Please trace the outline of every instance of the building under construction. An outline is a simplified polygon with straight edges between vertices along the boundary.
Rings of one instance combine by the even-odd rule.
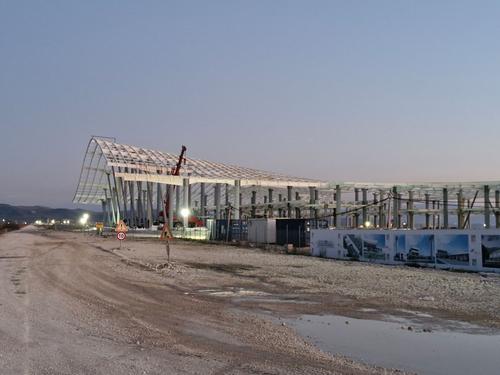
[[[116,143],[113,138],[91,137],[84,158],[77,189],[73,201],[82,204],[101,204],[106,225],[112,225],[122,218],[131,227],[152,228],[161,216],[166,192],[171,198],[167,216],[171,228],[178,217],[184,226],[190,226],[190,217],[197,217],[196,225],[206,224],[208,220],[267,218],[310,219],[332,228],[343,229],[356,228],[455,229],[465,229],[473,227],[500,227],[500,182],[400,183],[363,183],[331,182],[290,176],[243,167],[184,157],[179,175],[173,175],[172,171],[179,159],[179,155]]]

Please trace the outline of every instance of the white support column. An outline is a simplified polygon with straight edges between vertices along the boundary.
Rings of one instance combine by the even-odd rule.
[[[334,225],[337,229],[341,229],[342,227],[341,218],[342,220],[341,211],[341,187],[340,185],[336,185],[335,190],[335,200],[336,205],[334,221]]]
[[[173,200],[174,186],[172,185],[167,185],[167,189],[169,198],[168,215],[168,224],[170,229],[172,230],[174,225],[174,209]],[[177,185],[174,189],[178,191],[179,187]]]
[[[216,183],[214,189],[214,197],[215,215],[215,219],[217,220],[221,219],[221,185],[220,183]]]
[[[287,217],[290,218],[292,217],[292,208],[291,204],[292,198],[292,186],[287,186]]]
[[[143,223],[143,205],[142,198],[143,200],[142,186],[142,182],[138,180],[137,185],[137,226],[141,226]]]
[[[113,192],[112,185],[111,187],[110,174],[108,173],[106,173],[107,177],[108,186],[110,197],[106,199],[109,199],[108,203],[111,207],[112,217],[112,222],[115,223],[117,222],[117,217],[115,216],[115,212]]]
[[[152,183],[148,182],[147,181],[146,187],[147,185],[147,202],[148,200],[147,209],[147,219],[145,227],[149,229],[152,227],[153,221],[153,200]]]
[[[484,220],[485,228],[490,228],[490,190],[489,185],[484,185]]]
[[[495,190],[495,224],[496,228],[500,228],[500,190]]]
[[[269,188],[268,191],[268,204],[269,202],[268,209],[268,217],[271,218],[274,216],[274,211],[272,203],[273,203],[273,189]]]
[[[425,209],[427,210],[425,214],[425,225],[426,229],[430,229],[430,215],[428,211],[430,208],[430,195],[429,193],[425,193]]]
[[[160,183],[157,183],[156,198],[156,218],[159,218],[160,212],[161,210],[162,212],[162,200],[163,194],[162,187]]]
[[[235,182],[234,187],[235,185],[234,194],[234,202],[233,206],[234,208],[234,212],[232,213],[232,217],[236,220],[240,220],[240,191],[241,181],[239,180],[235,180]]]
[[[137,226],[136,218],[135,199],[135,192],[134,183],[131,181],[129,181],[129,185],[130,205],[130,225],[133,227]]]
[[[183,181],[183,205],[182,209],[188,208],[189,210],[189,178],[184,178]],[[184,228],[188,228],[189,219],[189,215],[185,216],[183,216],[183,224]]]
[[[363,188],[362,191],[362,206],[363,204],[362,211],[362,224],[364,228],[366,224],[369,220],[368,219],[368,213],[367,209],[368,201],[368,190],[367,188]]]
[[[201,183],[200,186],[200,215],[202,218],[204,225],[205,227],[206,225],[206,204],[205,187],[205,183]]]
[[[443,229],[448,229],[448,190],[447,188],[443,188]]]
[[[181,208],[181,204],[180,200],[181,190],[180,186],[176,186],[175,189],[175,209],[177,220],[179,220],[181,216],[180,213]]]

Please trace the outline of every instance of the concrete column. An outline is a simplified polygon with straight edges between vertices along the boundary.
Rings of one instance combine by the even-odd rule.
[[[335,211],[334,222],[334,226],[339,229],[343,228],[342,227],[341,218],[342,220],[341,213],[341,189],[340,185],[336,185],[335,192],[336,206]]]
[[[386,220],[384,210],[384,198],[385,200],[384,192],[383,190],[379,190],[379,199],[380,197],[378,209],[379,211],[379,227],[382,228],[386,228]]]
[[[443,188],[443,227],[444,229],[448,229],[449,226],[448,221],[449,212],[448,211],[448,190],[447,188]]]
[[[398,228],[401,228],[403,225],[401,210],[402,202],[402,193],[398,193],[397,203],[398,211]]]
[[[129,185],[130,205],[130,225],[134,227],[137,226],[136,214],[135,203],[135,187],[133,182],[129,180]]]
[[[432,204],[433,213],[432,216],[433,220],[432,221],[432,229],[436,229],[436,213],[434,211],[436,208],[436,201],[434,200],[433,199]]]
[[[484,220],[485,228],[490,228],[490,190],[489,185],[484,185]]]
[[[425,214],[425,225],[426,229],[430,229],[430,215],[428,211],[430,208],[430,195],[429,193],[425,193],[425,209],[427,210]]]
[[[104,225],[106,225],[107,219],[107,210],[105,198],[101,200],[102,208],[102,221]]]
[[[239,180],[235,180],[234,199],[234,212],[232,213],[232,217],[236,220],[240,220],[240,191],[241,181]]]
[[[464,224],[463,205],[464,201],[463,200],[463,194],[461,188],[457,194],[457,228],[460,229],[464,229]]]
[[[177,218],[178,221],[181,216],[180,214],[181,206],[181,188],[180,186],[176,186],[175,189],[175,215]]]
[[[148,215],[149,207],[147,195],[147,190],[143,190],[142,195],[143,193],[143,220],[144,228],[148,228],[148,220],[149,222]],[[146,181],[146,188],[148,183]]]
[[[114,167],[112,167],[112,169],[113,187],[110,187],[111,196],[115,209],[115,221],[117,222],[122,219],[121,218],[121,213],[120,196],[118,193],[117,184],[117,180],[116,182]],[[109,185],[110,176],[108,173],[108,183]]]
[[[399,220],[398,197],[397,186],[394,186],[392,190],[393,202],[392,226],[390,227],[395,228],[399,228],[400,225]]]
[[[206,204],[205,187],[205,183],[200,183],[200,215],[202,218],[204,225],[205,227],[206,225]]]
[[[147,223],[146,227],[150,228],[152,227],[153,219],[153,196],[152,187],[153,189],[152,183],[148,182],[147,183],[146,185],[147,189],[147,202],[148,200],[147,209]]]
[[[239,197],[239,212],[240,220],[243,216],[243,208],[242,210],[243,202],[243,193],[240,192]]]
[[[299,207],[296,207],[295,210],[295,218],[301,218],[301,211]],[[300,196],[299,192],[296,192],[295,195],[295,200],[298,201],[300,200]]]
[[[273,203],[273,189],[269,188],[268,191],[268,199],[269,203],[268,210],[268,217],[272,218],[274,215],[274,211],[272,203]]]
[[[118,178],[118,184],[122,195],[123,203],[123,215],[126,220],[127,218],[127,225],[130,225],[130,212],[128,211],[127,202],[127,185],[125,181],[122,180],[124,179]]]
[[[107,198],[106,202],[107,202],[106,206],[108,207],[107,214],[108,212],[108,222],[109,226],[112,226],[116,224],[114,220],[113,213],[111,209],[109,208],[112,208],[112,202],[111,198]]]
[[[354,228],[358,228],[360,224],[359,223],[359,217],[360,215],[357,209],[360,207],[358,207],[359,201],[359,193],[360,189],[358,188],[354,188],[355,198],[354,197],[355,202],[356,210],[353,216],[354,217],[353,226]]]
[[[317,188],[315,188],[314,191],[314,204],[317,205],[319,204],[319,192]],[[314,218],[317,219],[318,219],[318,208],[314,208]]]
[[[162,187],[160,183],[157,183],[156,198],[156,219],[160,218],[159,217],[159,214],[162,209],[163,194]]]
[[[214,192],[214,197],[215,215],[215,219],[219,220],[220,218],[221,220],[221,185],[220,183],[216,183],[215,185]]]
[[[409,194],[408,207],[408,227],[411,229],[415,229],[414,216],[414,211],[413,213],[414,205],[414,193],[413,191],[409,191],[408,194]]]
[[[437,201],[437,212],[438,210],[437,217],[437,229],[440,229],[441,227],[441,214],[439,213],[441,209],[441,205],[440,201]]]
[[[314,200],[314,187],[309,187],[309,204],[312,205],[315,203]],[[310,218],[314,218],[314,208],[312,207],[310,207],[309,212],[310,210],[309,216]]]
[[[362,225],[365,226],[365,224],[368,220],[368,214],[367,209],[368,199],[367,195],[368,189],[364,188],[362,190],[362,206],[363,204],[362,211]]]
[[[496,228],[500,228],[500,190],[495,190],[495,224]]]
[[[190,184],[188,184],[188,200],[187,209],[188,207],[191,211],[192,206],[193,208],[192,193],[192,185]]]
[[[142,189],[142,182],[138,181],[137,184],[137,226],[138,226],[142,225],[143,221],[143,213],[142,194],[143,196]]]
[[[190,186],[189,182],[189,178],[183,178],[183,198],[182,196],[183,205],[182,209],[186,208],[190,209],[189,202],[189,186]],[[189,215],[185,217],[184,216],[182,217],[183,223],[184,228],[188,228],[189,219]]]
[[[379,224],[379,217],[377,213],[376,212],[373,216],[373,226],[376,228]],[[373,193],[373,204],[375,208],[378,203],[378,194],[374,192]]]
[[[112,215],[112,222],[115,223],[117,222],[117,217],[115,214],[115,206],[113,190],[111,186],[110,175],[109,173],[106,173],[107,176],[108,188],[111,209]]]
[[[467,207],[469,210],[472,208],[471,206],[471,202],[469,198],[467,201]],[[471,220],[469,220],[471,219],[467,220],[467,226],[466,224],[467,229],[470,229],[471,227]],[[469,212],[471,211],[467,211]]]
[[[287,217],[290,218],[292,217],[292,208],[291,204],[292,196],[292,186],[287,186]]]
[[[174,225],[174,204],[173,199],[174,189],[177,190],[180,188],[177,186],[172,185],[168,185],[166,186],[168,197],[169,197],[168,214],[168,224],[170,229],[173,229]]]
[[[251,194],[251,217],[254,218],[255,218],[256,214],[256,191],[252,191]]]

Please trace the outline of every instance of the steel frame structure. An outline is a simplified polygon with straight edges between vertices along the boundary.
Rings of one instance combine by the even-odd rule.
[[[281,174],[202,160],[187,158],[179,176],[171,176],[171,170],[178,160],[178,155],[118,143],[104,137],[92,137],[88,144],[73,202],[87,204],[102,204],[105,221],[111,224],[125,217],[131,225],[150,227],[161,208],[162,197],[167,189],[172,189],[172,200],[170,218],[183,207],[189,208],[202,218],[224,218],[230,208],[234,219],[245,217],[284,217],[328,219],[330,226],[353,228],[365,227],[396,228],[415,228],[417,215],[425,216],[425,228],[464,228],[470,225],[469,215],[479,215],[484,216],[484,227],[490,227],[492,215],[496,226],[500,228],[500,181],[466,182],[393,183],[331,182],[289,176]],[[452,215],[457,218],[455,226],[450,219]],[[494,198],[489,195],[494,191]]]

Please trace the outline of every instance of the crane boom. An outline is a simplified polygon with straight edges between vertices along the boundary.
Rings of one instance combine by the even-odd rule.
[[[170,203],[170,196],[168,188],[165,193],[164,207],[163,212],[163,217],[164,221],[163,225],[164,227],[162,233],[163,236],[166,236],[167,240],[172,237],[170,229],[168,225],[168,221],[167,212],[169,211]],[[179,156],[178,160],[175,166],[171,170],[171,175],[178,176],[182,167],[182,163],[186,161],[185,158],[185,154],[187,150],[186,146],[182,145],[181,152]],[[174,188],[175,190],[175,185]]]

